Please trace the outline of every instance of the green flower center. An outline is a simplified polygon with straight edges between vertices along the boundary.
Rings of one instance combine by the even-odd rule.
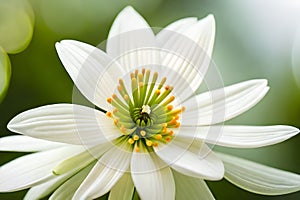
[[[114,125],[118,127],[123,137],[127,140],[129,144],[134,145],[135,151],[139,151],[139,146],[143,144],[149,147],[153,146],[157,146],[159,142],[169,143],[173,137],[174,132],[173,129],[180,127],[179,116],[184,110],[184,106],[176,109],[175,110],[172,104],[175,98],[172,94],[173,86],[165,85],[166,77],[162,78],[160,82],[157,82],[158,78],[158,72],[154,72],[151,78],[151,71],[143,69],[140,72],[137,70],[130,74],[131,82],[131,93],[129,93],[124,83],[123,79],[119,79],[118,94],[113,94],[112,97],[107,98],[107,102],[111,104],[114,108],[112,112],[107,112],[106,115],[114,120]]]

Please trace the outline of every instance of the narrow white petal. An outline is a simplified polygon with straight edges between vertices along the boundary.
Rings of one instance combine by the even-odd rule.
[[[225,167],[225,178],[234,184],[248,191],[255,193],[266,195],[280,195],[294,192],[300,190],[300,176],[296,174],[282,170],[277,169],[240,158],[224,154],[218,153],[218,154],[222,159],[224,163]]]
[[[0,192],[10,192],[24,189],[30,187],[48,180],[55,177],[52,173],[52,168],[64,159],[66,159],[84,150],[84,147],[78,147],[73,146],[69,147],[65,147],[46,151],[35,153],[18,158],[0,167],[0,180],[1,178],[0,187]]]
[[[133,193],[134,191],[134,187],[130,173],[125,173],[123,176],[115,185],[111,190],[109,196],[108,200],[132,200]]]
[[[42,151],[56,148],[61,147],[66,144],[60,143],[47,141],[26,136],[20,135],[16,135],[12,136],[9,136],[1,138],[0,139],[0,151],[10,151],[25,152],[29,152]]]
[[[211,62],[211,59],[215,36],[215,21],[213,16],[210,15],[198,21],[193,18],[189,18],[181,20],[172,24],[161,32],[157,37],[157,40],[163,50],[164,49],[162,57],[163,57],[162,67],[169,68],[184,77],[184,81],[189,84],[189,91],[183,81],[173,81],[174,87],[178,94],[183,94],[179,98],[183,101],[189,97],[197,90],[201,83]],[[174,77],[170,77],[170,79],[174,79]]]
[[[189,26],[195,25],[198,21],[199,20],[195,17],[190,17],[186,18],[180,19],[170,24],[164,28],[156,35],[156,39],[160,41],[166,41],[170,40],[170,37],[174,36],[174,32],[182,34],[186,28],[191,27]]]
[[[259,102],[265,95],[268,91],[267,82],[266,80],[251,80],[229,86],[219,89],[203,93],[195,96],[191,98],[183,104],[186,108],[186,110],[183,114],[183,120],[182,125],[207,125],[219,123],[233,118],[243,113],[251,108]],[[198,118],[197,122],[194,121]]]
[[[214,154],[210,148],[209,148],[203,143],[199,141],[185,140],[180,140],[176,138],[171,143],[166,145],[160,144],[154,148],[156,154],[170,166],[177,171],[185,175],[199,178],[209,180],[219,180],[223,178],[224,172],[224,167],[222,161]]]
[[[161,161],[159,157],[152,152],[152,153],[147,152],[147,150],[143,150],[138,153],[134,152],[132,157],[131,164],[131,168],[132,178],[137,191],[141,199],[146,200],[150,200],[154,199],[159,200],[171,200],[175,199],[175,184],[171,170],[166,164]]]
[[[101,108],[107,109],[111,107],[109,105],[106,101],[107,98],[111,96],[114,92],[118,83],[118,78],[122,77],[124,73],[122,71],[121,67],[109,57],[106,53],[99,49],[91,45],[76,41],[68,40],[64,40],[59,43],[56,43],[56,49],[59,57],[65,68],[69,74],[73,81],[76,86],[80,91],[88,100],[96,105]]]
[[[29,189],[29,190],[24,198],[24,200],[28,200],[41,199],[46,197],[52,193],[55,189],[63,183],[70,177],[72,176],[74,172],[72,170],[71,172],[58,176],[46,182],[33,187]]]
[[[26,135],[47,140],[72,144],[94,145],[97,144],[107,142],[120,136],[119,130],[113,124],[112,120],[110,119],[103,113],[94,109],[83,106],[71,104],[55,104],[53,105],[43,106],[23,112],[15,117],[9,122],[8,127],[11,131]]]
[[[93,163],[88,166],[80,171],[70,178],[57,188],[54,193],[50,196],[49,200],[61,200],[72,199],[73,196],[80,185],[86,177],[90,172],[95,163]]]
[[[173,171],[172,170],[175,181],[176,189],[176,200],[187,200],[185,199],[192,200],[197,200],[201,199],[208,200],[214,200],[215,198],[206,184],[204,180],[188,176],[186,176],[175,171]]]
[[[97,160],[107,151],[112,147],[113,147],[113,143],[105,143],[103,144],[97,145],[93,147],[87,149],[79,154],[77,154],[72,157],[68,159],[65,159],[52,169],[52,172],[56,175],[61,175],[69,172],[70,171],[75,171],[75,172],[79,171],[89,165],[96,160]]]
[[[279,143],[288,139],[294,136],[299,133],[299,129],[291,126],[278,125],[274,126],[236,126],[224,125],[226,126],[194,127],[182,127],[179,132],[178,137],[188,138],[192,139],[197,138],[209,143],[227,147],[244,148],[253,148],[267,146],[274,144]]]
[[[86,178],[80,186],[74,195],[73,199],[91,199],[96,198],[103,195],[109,191],[118,181],[123,175],[129,167],[130,160],[131,156],[131,152],[127,151],[127,149],[120,148],[116,147],[111,149],[102,156]]]
[[[115,59],[121,64],[122,68],[128,72],[132,69],[145,65],[147,63],[152,64],[146,61],[151,57],[151,54],[146,53],[142,50],[151,47],[155,47],[155,37],[153,32],[148,24],[132,7],[128,6],[121,11],[118,15],[114,21],[112,26],[110,30],[107,42],[107,53]]]

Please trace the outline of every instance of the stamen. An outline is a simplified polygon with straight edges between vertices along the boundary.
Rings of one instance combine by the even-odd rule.
[[[183,107],[175,108],[170,103],[174,102],[175,96],[168,96],[173,92],[173,87],[169,85],[165,85],[167,78],[163,77],[157,86],[158,72],[153,73],[151,82],[149,81],[151,73],[151,71],[144,68],[141,70],[136,70],[130,74],[131,82],[131,90],[129,94],[126,88],[123,79],[119,79],[119,85],[117,86],[118,94],[112,94],[112,97],[107,98],[107,102],[115,107],[112,112],[107,112],[106,115],[113,119],[113,124],[119,128],[124,138],[129,144],[134,145],[133,150],[140,152],[144,147],[151,148],[159,145],[159,141],[164,142],[170,142],[175,132],[171,129],[180,127],[179,115],[186,109]]]
[[[168,105],[167,108],[170,112],[173,108],[173,105]]]
[[[155,139],[160,140],[162,139],[162,135],[161,134],[157,134],[156,136],[155,134]]]
[[[166,81],[166,77],[163,77],[163,78],[160,83],[158,87],[158,89],[161,89]]]
[[[108,117],[112,117],[112,113],[110,112],[106,112],[106,116]]]
[[[133,138],[135,140],[139,140],[139,136],[138,135],[134,135]]]
[[[128,141],[129,144],[133,144],[135,141],[131,138],[129,138]]]
[[[138,98],[139,100],[138,95],[138,91],[137,82],[136,78],[132,78],[131,81],[132,92],[134,104],[137,105],[138,105]]]
[[[146,137],[146,131],[142,130],[141,132],[140,130],[140,135],[144,137],[145,135]]]
[[[158,73],[156,71],[153,76],[151,84],[148,92],[146,100],[145,99],[144,103],[147,104],[149,99],[151,95],[156,82],[158,77]]]
[[[170,96],[169,99],[168,99],[163,103],[160,105],[164,107],[166,106],[170,103],[174,101],[175,97],[174,96]]]
[[[113,99],[109,97],[108,99],[107,97],[107,102],[111,104],[112,100]]]
[[[150,147],[151,146],[153,145],[153,142],[149,140],[146,140],[146,145]]]

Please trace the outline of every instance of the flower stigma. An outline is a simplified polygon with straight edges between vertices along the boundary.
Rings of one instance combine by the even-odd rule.
[[[183,107],[175,108],[172,104],[176,97],[172,95],[173,87],[165,84],[167,78],[165,77],[158,82],[158,73],[154,72],[152,76],[151,70],[142,69],[141,71],[136,70],[130,74],[131,86],[131,93],[126,87],[123,79],[119,79],[119,85],[117,86],[118,94],[112,94],[112,97],[107,98],[107,102],[113,106],[114,108],[112,112],[106,112],[106,116],[112,119],[114,123],[114,125],[118,127],[122,135],[122,138],[126,140],[129,144],[133,146],[136,152],[140,152],[140,144],[149,147],[157,146],[160,142],[167,143],[171,141],[174,136],[174,129],[179,128],[180,126],[180,114],[186,109]]]

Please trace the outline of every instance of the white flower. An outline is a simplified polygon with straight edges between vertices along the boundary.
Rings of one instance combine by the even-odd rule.
[[[199,21],[195,18],[187,18],[176,21],[155,35],[143,18],[130,7],[126,7],[117,17],[112,26],[107,43],[106,53],[90,45],[76,41],[66,40],[56,44],[58,54],[63,64],[77,87],[87,99],[106,112],[74,104],[57,104],[40,107],[19,114],[8,123],[9,130],[25,135],[0,138],[0,150],[11,151],[36,152],[11,161],[0,168],[0,192],[8,192],[31,188],[24,199],[37,199],[50,195],[50,199],[93,199],[110,192],[109,199],[130,199],[137,193],[143,199],[178,199],[214,199],[204,180],[219,180],[223,178],[225,165],[225,178],[244,189],[261,194],[283,194],[300,190],[300,176],[220,153],[215,154],[205,143],[209,143],[227,147],[250,148],[265,146],[281,142],[297,134],[299,129],[288,126],[223,126],[219,124],[248,110],[263,98],[269,88],[266,80],[250,80],[220,89],[200,94],[195,93],[201,83],[209,65],[214,41],[215,27],[214,19],[211,15]]]

